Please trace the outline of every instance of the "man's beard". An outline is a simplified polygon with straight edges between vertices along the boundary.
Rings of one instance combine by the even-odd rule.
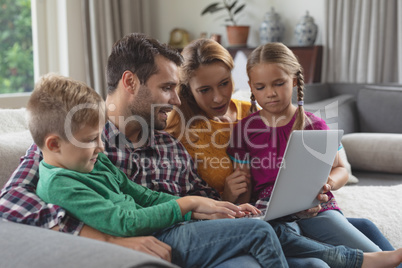
[[[144,120],[146,124],[148,129],[163,130],[166,128],[166,121],[160,120],[158,119],[159,111],[165,109],[170,105],[155,105],[149,104],[152,102],[151,99],[148,88],[145,86],[141,86],[138,94],[136,98],[133,102],[129,104],[128,110],[129,114],[128,116],[135,116],[139,117]],[[139,122],[142,123],[144,122]]]

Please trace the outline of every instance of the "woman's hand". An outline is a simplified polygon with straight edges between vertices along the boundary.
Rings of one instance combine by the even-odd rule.
[[[230,175],[225,179],[225,183],[224,190],[222,195],[222,199],[230,202],[235,203],[239,197],[241,195],[245,193],[250,189],[251,185],[250,178],[250,174],[244,170],[240,170],[239,168],[235,168],[237,169]]]

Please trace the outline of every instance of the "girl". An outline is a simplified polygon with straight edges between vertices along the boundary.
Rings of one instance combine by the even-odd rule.
[[[257,48],[248,56],[247,69],[251,91],[251,109],[254,113],[240,121],[234,128],[228,151],[229,156],[237,163],[242,163],[247,165],[240,165],[243,171],[251,173],[252,181],[247,192],[243,196],[246,202],[257,201],[257,207],[262,207],[265,201],[271,194],[279,168],[290,133],[294,130],[329,129],[324,121],[310,113],[303,111],[303,92],[304,84],[302,68],[292,51],[281,43],[268,43]],[[329,201],[321,203],[321,209],[316,217],[306,217],[302,213],[296,214],[301,219],[296,222],[304,235],[319,241],[337,245],[343,244],[352,248],[358,248],[368,252],[376,252],[382,250],[346,220],[341,212],[331,191],[339,189],[347,182],[348,174],[338,154],[328,178],[327,184],[324,188]],[[297,87],[297,107],[292,104],[293,87]],[[261,110],[256,112],[256,102],[261,106]],[[254,163],[265,164],[259,166]]]

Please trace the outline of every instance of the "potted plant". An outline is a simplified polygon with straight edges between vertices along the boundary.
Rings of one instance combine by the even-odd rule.
[[[226,25],[228,41],[230,46],[246,46],[249,32],[249,26],[239,26],[237,23],[237,18],[240,12],[245,8],[246,4],[240,4],[238,0],[223,0],[220,2],[216,2],[209,5],[201,12],[201,16],[209,13],[213,14],[222,10],[226,10],[228,17],[225,18],[225,22],[229,22],[231,25]]]

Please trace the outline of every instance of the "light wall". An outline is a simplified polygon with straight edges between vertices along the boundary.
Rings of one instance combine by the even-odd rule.
[[[223,0],[146,0],[146,10],[152,10],[152,15],[148,16],[146,23],[146,33],[158,39],[163,42],[168,42],[171,30],[175,28],[183,28],[189,32],[191,39],[198,38],[202,32],[207,32],[209,37],[212,33],[222,34],[222,44],[227,45],[226,35],[222,17],[225,13],[225,11],[213,14],[200,15],[202,10],[209,4]],[[264,14],[269,11],[274,7],[276,12],[280,14],[281,20],[285,26],[285,33],[283,42],[290,46],[295,44],[294,37],[294,29],[299,20],[309,11],[310,16],[314,18],[319,29],[317,38],[315,44],[322,44],[322,31],[324,28],[324,5],[325,1],[321,0],[238,0],[242,3],[247,3],[244,14],[240,19],[240,24],[246,24],[251,26],[248,42],[249,46],[254,47],[259,45],[259,27],[263,20]]]

